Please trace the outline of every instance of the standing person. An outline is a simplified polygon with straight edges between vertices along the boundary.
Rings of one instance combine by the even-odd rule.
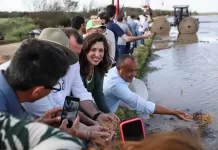
[[[140,21],[139,34],[139,35],[143,35],[146,30],[147,32],[149,28],[147,20],[147,16],[141,16]],[[144,39],[141,39],[141,44],[145,45],[144,44]]]
[[[128,25],[129,23],[133,31],[133,33],[132,31],[133,36],[137,36],[138,30],[139,27],[137,23],[135,22],[136,18],[134,15],[131,15],[129,20],[128,23]],[[136,49],[137,45],[137,41],[133,42],[131,42],[131,48],[130,53],[132,54],[135,47]]]
[[[124,16],[123,14],[119,14],[117,17],[117,23],[116,23],[123,31],[127,36],[132,36],[132,34],[130,30],[127,25],[127,23],[126,25],[123,21],[125,20],[123,20]],[[120,37],[119,37],[117,42],[118,50],[119,54],[118,57],[123,55],[124,54],[129,54],[129,52],[127,50],[127,42]]]
[[[103,34],[106,38],[108,42],[109,48],[109,54],[112,61],[112,65],[115,64],[115,52],[116,48],[115,37],[114,33],[110,30],[106,28],[106,30]],[[98,15],[98,16],[101,21],[101,24],[107,26],[108,22],[109,24],[110,18],[105,14],[107,13],[103,12]]]
[[[71,27],[77,30],[82,37],[84,33],[85,35],[85,21],[84,17],[80,16],[76,16],[72,18],[71,23]]]
[[[153,11],[149,5],[147,9],[149,15],[151,19],[152,22],[153,20]]]
[[[138,37],[140,35],[139,32],[140,22],[140,18],[138,16],[134,21],[136,22],[138,27],[137,33]],[[138,48],[141,42],[141,40],[140,40],[136,41],[136,43],[137,46]]]
[[[124,17],[123,19],[123,23],[127,25],[130,31],[132,36],[134,36],[134,31],[130,24],[128,22],[127,17]],[[126,42],[126,50],[127,54],[132,54],[133,50],[132,48],[134,47],[131,47],[131,43],[133,42]]]
[[[119,54],[117,45],[118,37],[120,37],[126,41],[126,42],[130,42],[142,39],[145,39],[153,35],[149,32],[145,32],[142,36],[135,37],[137,36],[127,36],[119,26],[115,23],[114,23],[113,19],[115,18],[116,11],[116,7],[113,5],[108,5],[106,8],[106,13],[107,15],[110,19],[109,23],[107,24],[107,28],[113,32],[115,36],[116,49],[115,54],[115,60],[117,60]]]
[[[137,32],[139,27],[137,23],[135,21],[136,19],[134,15],[131,15],[129,20],[128,21],[128,25],[129,23],[133,31],[132,35],[133,33],[133,36],[137,36]]]
[[[134,20],[138,25],[138,29],[140,25],[140,17],[138,17]]]

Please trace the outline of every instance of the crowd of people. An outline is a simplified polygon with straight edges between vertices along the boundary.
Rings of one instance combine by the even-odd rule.
[[[151,37],[152,33],[146,30],[149,28],[144,16],[140,23],[133,15],[128,21],[121,13],[114,22],[116,9],[114,5],[108,5],[105,12],[100,13],[96,19],[91,19],[86,23],[85,19],[81,16],[76,16],[72,18],[72,27],[62,29],[56,28],[47,28],[43,29],[38,38],[24,40],[19,47],[11,60],[0,65],[0,135],[1,139],[0,144],[0,149],[86,149],[89,142],[94,143],[99,146],[107,146],[114,137],[114,129],[107,128],[102,124],[109,123],[118,126],[120,122],[119,117],[115,114],[117,109],[121,103],[125,103],[134,110],[147,114],[173,115],[182,120],[190,121],[192,117],[188,114],[182,111],[169,109],[142,98],[138,94],[131,91],[128,86],[134,79],[137,72],[137,64],[132,55],[133,50],[138,44],[139,39],[142,45],[145,39]],[[73,122],[73,126],[67,129],[68,120],[61,121],[60,113],[66,96],[72,96],[80,99],[80,107],[78,111],[77,117]]]

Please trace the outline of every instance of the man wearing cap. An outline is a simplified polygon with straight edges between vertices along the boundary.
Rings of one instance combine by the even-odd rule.
[[[105,32],[106,26],[102,25],[100,21],[101,20],[96,19],[92,19],[88,21],[86,25],[86,34],[83,36],[85,37],[93,33],[101,33]]]
[[[115,121],[116,123],[116,117],[115,119],[112,115],[101,113],[97,107],[93,102],[92,98],[92,94],[88,92],[86,88],[84,86],[82,80],[80,76],[80,67],[77,54],[70,49],[69,46],[69,40],[65,34],[64,32],[57,28],[47,28],[43,30],[38,38],[39,39],[46,41],[64,50],[65,50],[71,65],[65,76],[61,78],[56,86],[56,89],[52,90],[52,91],[49,95],[42,99],[33,103],[23,103],[23,107],[34,116],[37,117],[41,116],[47,111],[53,108],[62,107],[64,103],[65,97],[69,95],[73,95],[75,97],[80,98],[80,106],[87,115],[100,123],[102,123],[106,121]],[[6,65],[4,64],[0,66],[0,69],[5,69],[10,62],[7,62]],[[53,66],[50,68],[54,68],[57,66]],[[4,68],[1,67],[3,66]]]
[[[108,42],[109,48],[109,54],[112,60],[112,62],[114,62],[115,54],[115,37],[112,31],[108,30],[104,24],[102,23],[100,19],[92,19],[87,22],[86,31],[86,35],[84,37],[89,35],[93,33],[102,33],[106,38]]]

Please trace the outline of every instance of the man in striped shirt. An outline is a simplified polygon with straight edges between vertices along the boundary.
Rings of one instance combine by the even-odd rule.
[[[40,150],[47,149],[51,150],[56,149],[63,149],[82,150],[82,145],[81,140],[70,135],[64,132],[61,132],[59,129],[51,127],[45,124],[34,122],[22,121],[8,114],[4,113],[0,113],[0,149],[27,150],[31,149],[36,150]]]

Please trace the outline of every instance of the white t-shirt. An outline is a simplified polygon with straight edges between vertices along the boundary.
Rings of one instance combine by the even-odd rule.
[[[70,95],[71,91],[74,97],[80,98],[80,101],[88,100],[92,100],[93,102],[92,94],[89,92],[87,90],[84,86],[80,75],[80,66],[78,61],[76,64],[71,65],[66,75],[62,78],[59,81],[62,90],[55,93],[52,90],[51,93],[49,95],[33,103],[27,103],[29,102],[23,103],[22,104],[23,106],[26,110],[28,112],[34,116],[41,116],[47,111],[54,108],[59,107],[63,107],[64,101],[65,101],[65,97]],[[2,69],[4,70],[9,66],[10,62],[10,61],[7,62],[0,65],[0,69]]]
[[[141,21],[139,29],[139,32],[145,32],[145,30],[149,28],[148,22],[146,21]]]

